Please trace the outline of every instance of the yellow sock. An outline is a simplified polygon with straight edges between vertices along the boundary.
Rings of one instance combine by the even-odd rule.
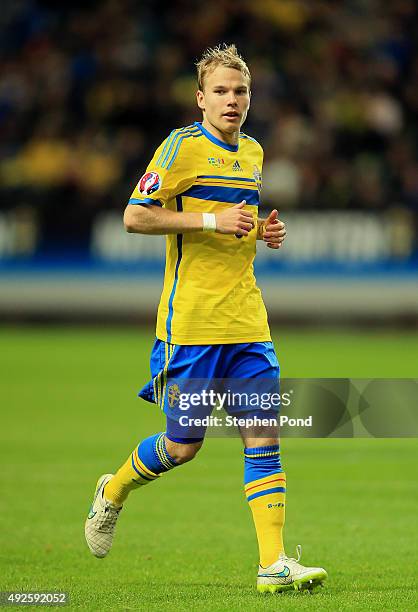
[[[119,469],[113,478],[106,485],[104,491],[105,498],[120,507],[132,490],[149,483],[158,478],[161,474],[170,470],[178,465],[168,452],[165,445],[165,434],[161,432],[144,439],[134,450],[123,466]]]
[[[284,552],[283,537],[283,528],[285,520],[285,503],[286,477],[284,472],[280,472],[249,482],[245,487],[245,491],[252,513],[258,541],[260,560],[261,567],[267,567],[276,561],[281,553]]]
[[[104,491],[105,498],[117,506],[121,506],[128,496],[131,491],[152,481],[160,476],[154,473],[148,469],[138,457],[138,450],[136,447],[125,463],[119,469],[110,481],[106,485]]]

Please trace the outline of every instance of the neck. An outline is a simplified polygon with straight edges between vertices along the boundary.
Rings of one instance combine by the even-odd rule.
[[[214,126],[208,121],[206,117],[204,117],[202,123],[203,126],[207,131],[220,140],[230,145],[237,145],[239,140],[239,129],[231,133],[221,131]]]

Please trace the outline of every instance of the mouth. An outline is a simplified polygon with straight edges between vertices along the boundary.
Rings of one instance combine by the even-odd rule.
[[[228,112],[223,114],[223,116],[229,119],[239,119],[240,115],[237,111],[230,111]]]

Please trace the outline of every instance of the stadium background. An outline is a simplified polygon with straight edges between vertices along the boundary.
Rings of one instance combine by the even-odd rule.
[[[155,311],[161,287],[164,239],[127,235],[122,227],[122,210],[154,149],[172,129],[200,119],[194,103],[195,79],[193,65],[206,46],[233,41],[250,64],[253,79],[251,112],[243,130],[258,139],[265,148],[263,211],[277,207],[288,228],[288,240],[280,253],[259,247],[256,271],[266,299],[284,375],[295,377],[416,377],[418,354],[418,223],[418,94],[417,11],[414,1],[351,0],[332,2],[261,0],[255,2],[123,1],[60,3],[3,1],[0,19],[0,207],[0,278],[3,501],[6,513],[1,553],[2,589],[65,588],[71,592],[73,606],[91,609],[154,609],[169,601],[174,609],[274,609],[278,603],[257,598],[251,588],[256,562],[255,540],[240,488],[241,464],[238,440],[210,440],[196,461],[169,476],[157,490],[147,489],[126,508],[113,558],[97,566],[83,548],[81,525],[96,476],[117,466],[141,436],[163,427],[161,416],[134,396],[147,377]],[[410,554],[408,531],[413,520],[415,441],[406,440],[283,440],[290,483],[288,522],[289,549],[302,540],[308,562],[324,563],[333,578],[315,604],[289,596],[285,605],[301,609],[415,609],[411,559],[387,584],[395,550],[398,562]]]

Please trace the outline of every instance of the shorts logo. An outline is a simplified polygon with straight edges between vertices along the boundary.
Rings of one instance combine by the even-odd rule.
[[[180,394],[180,390],[178,385],[177,384],[173,384],[168,387],[168,400],[170,408],[173,408],[178,401]]]
[[[161,182],[159,174],[155,172],[148,172],[143,175],[138,184],[138,188],[139,192],[143,195],[149,195],[156,191],[160,188]]]

